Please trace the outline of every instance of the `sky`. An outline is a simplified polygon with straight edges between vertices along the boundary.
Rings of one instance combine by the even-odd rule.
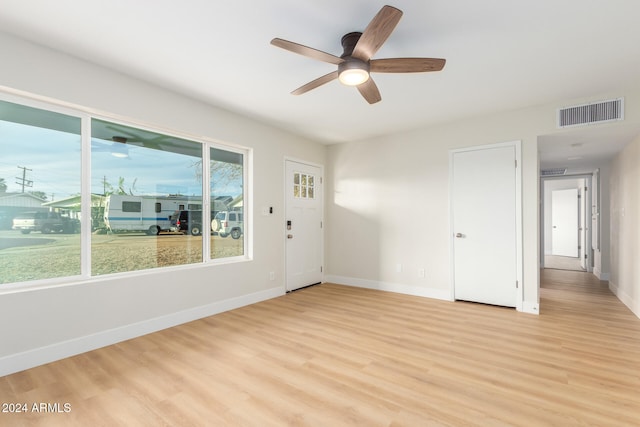
[[[32,182],[32,186],[24,188],[25,192],[36,191],[45,193],[48,201],[57,200],[80,194],[81,135],[39,127],[26,125],[0,120],[0,176],[8,187],[6,192],[21,192],[23,171],[20,167],[27,168],[24,180]],[[105,181],[117,188],[120,177],[124,178],[124,189],[138,195],[162,195],[179,193],[185,195],[202,196],[201,183],[196,175],[200,167],[200,158],[191,156],[129,145],[129,157],[119,158],[112,155],[112,141],[94,139],[92,143],[91,168],[91,193],[103,194],[105,187]],[[219,182],[215,190],[216,195],[230,195],[234,197],[242,193],[240,180]]]

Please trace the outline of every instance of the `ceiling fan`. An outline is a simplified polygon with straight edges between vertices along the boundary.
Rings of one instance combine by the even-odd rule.
[[[92,140],[92,151],[97,152],[105,152],[109,153],[115,157],[124,158],[129,158],[129,152],[128,145],[131,145],[126,137],[120,136],[112,136],[111,138],[112,142],[108,142],[105,140],[94,138]]]
[[[273,38],[271,44],[289,51],[321,61],[337,65],[337,70],[316,79],[300,87],[292,92],[293,95],[300,95],[336,79],[348,86],[356,86],[362,96],[371,104],[381,101],[381,96],[377,86],[370,76],[371,72],[386,73],[406,73],[440,71],[444,67],[446,60],[435,58],[404,58],[372,59],[373,55],[377,52],[393,31],[402,16],[402,11],[386,4],[375,16],[363,32],[351,32],[342,37],[343,54],[339,57],[313,48],[279,38]]]

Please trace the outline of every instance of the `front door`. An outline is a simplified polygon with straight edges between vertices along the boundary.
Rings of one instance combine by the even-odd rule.
[[[519,210],[517,204],[519,197],[517,186],[519,169],[516,162],[516,151],[519,146],[514,144],[498,144],[493,146],[455,151],[451,155],[452,180],[451,195],[453,270],[454,299],[512,307],[517,305],[518,289],[518,220]]]
[[[285,227],[286,249],[286,290],[290,291],[322,282],[323,249],[323,226],[322,171],[320,167],[294,161],[286,160],[286,212]]]

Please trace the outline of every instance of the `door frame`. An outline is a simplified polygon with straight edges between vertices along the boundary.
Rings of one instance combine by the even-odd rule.
[[[326,214],[326,207],[324,201],[325,194],[324,175],[324,165],[293,157],[285,156],[283,163],[283,206],[282,227],[283,263],[283,283],[285,292],[289,292],[287,256],[287,229],[286,227],[288,202],[287,187],[287,162],[293,162],[319,168],[320,169],[322,190],[320,196],[320,204],[322,212],[322,232],[320,236],[320,259],[322,268],[321,273],[321,282],[324,283],[325,271],[325,254],[324,250],[325,230],[324,226]]]
[[[509,147],[513,147],[516,162],[515,169],[515,183],[516,193],[515,197],[516,229],[516,274],[517,286],[515,307],[517,311],[523,311],[524,294],[523,271],[523,222],[522,217],[523,213],[522,204],[522,141],[520,140],[506,142],[473,146],[462,148],[449,150],[449,225],[450,235],[449,242],[450,264],[450,300],[455,302],[455,254],[454,247],[455,239],[453,207],[454,157],[456,153],[482,150]]]
[[[584,179],[584,185],[587,189],[585,199],[580,202],[580,208],[584,208],[586,220],[582,227],[585,235],[585,246],[578,255],[583,258],[586,252],[587,254],[586,272],[594,273],[595,263],[595,253],[597,242],[597,222],[594,227],[594,217],[597,207],[594,203],[594,198],[597,198],[597,176],[598,171],[592,173],[582,173],[554,176],[540,176],[539,197],[540,214],[539,246],[540,268],[545,269],[545,243],[546,245],[545,230],[546,225],[545,218],[545,182],[550,181],[573,180]]]

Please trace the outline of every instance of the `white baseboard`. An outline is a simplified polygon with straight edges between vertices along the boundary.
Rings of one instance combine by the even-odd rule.
[[[539,303],[537,302],[533,302],[524,300],[522,306],[522,312],[532,314],[539,315]]]
[[[611,281],[609,281],[609,288],[612,292],[622,303],[626,306],[640,319],[640,300],[636,300],[632,297],[620,289],[618,285]]]
[[[599,269],[594,267],[593,272],[593,273],[599,280],[606,281],[610,280],[610,276],[609,273],[604,273]]]
[[[448,289],[446,290],[427,288],[418,286],[377,281],[341,276],[328,275],[324,277],[325,282],[377,290],[387,291],[416,296],[431,298],[435,299],[451,301],[451,293]]]
[[[409,285],[369,280],[342,276],[327,275],[324,279],[327,282],[344,285],[393,292],[410,295],[449,301],[453,301],[450,290],[446,290],[427,288]],[[531,302],[523,301],[522,312],[539,315],[539,304],[536,302]]]
[[[0,358],[0,377],[93,350],[164,329],[241,307],[280,296],[285,294],[283,286],[224,300],[132,324],[69,340],[11,355]]]

